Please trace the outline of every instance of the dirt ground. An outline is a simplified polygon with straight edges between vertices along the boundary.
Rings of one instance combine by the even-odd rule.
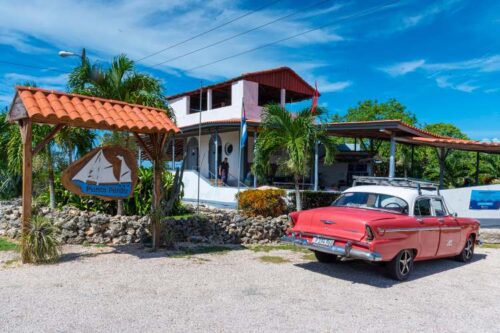
[[[407,282],[399,283],[385,277],[383,268],[358,261],[329,264],[317,263],[308,252],[265,248],[258,251],[237,247],[227,250],[214,247],[206,248],[205,253],[178,254],[162,251],[152,253],[137,247],[94,247],[66,246],[60,263],[52,265],[20,265],[15,259],[16,253],[0,253],[0,332],[69,332],[139,331],[158,332],[273,332],[278,331],[301,332],[331,332],[339,330],[354,332],[467,332],[500,332],[500,249],[477,249],[473,262],[465,265],[450,259],[439,260],[417,263],[412,278]]]

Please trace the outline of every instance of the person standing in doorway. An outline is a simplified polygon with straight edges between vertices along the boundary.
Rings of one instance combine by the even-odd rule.
[[[229,175],[229,165],[227,157],[221,162],[219,169],[219,176],[220,176],[223,183],[226,184],[227,184],[228,179]]]

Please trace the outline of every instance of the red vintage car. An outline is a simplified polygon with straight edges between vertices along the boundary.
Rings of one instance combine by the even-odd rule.
[[[289,217],[291,226],[283,240],[313,250],[319,262],[333,263],[345,257],[385,263],[389,276],[400,281],[407,279],[412,271],[414,261],[450,257],[454,257],[463,262],[472,260],[475,244],[479,234],[480,223],[476,220],[468,218],[458,218],[447,210],[445,202],[439,191],[427,191],[422,189],[423,185],[418,182],[406,181],[386,185],[373,185],[355,186],[343,192],[331,206],[290,213]]]

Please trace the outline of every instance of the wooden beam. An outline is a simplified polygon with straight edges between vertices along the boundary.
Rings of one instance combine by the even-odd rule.
[[[36,145],[32,152],[33,157],[34,156],[40,152],[45,146],[61,129],[65,127],[65,124],[59,124],[55,126],[43,140]]]
[[[134,132],[133,133],[137,140],[144,150],[146,154],[147,154],[151,161],[153,161],[153,155],[151,151],[147,145],[146,145],[144,141],[140,136],[138,133]]]
[[[29,231],[32,207],[32,123],[30,119],[26,119],[19,122],[23,146],[23,165],[22,188],[22,236],[21,240],[22,258],[22,262],[25,263],[29,262],[29,257],[26,251],[26,237]]]

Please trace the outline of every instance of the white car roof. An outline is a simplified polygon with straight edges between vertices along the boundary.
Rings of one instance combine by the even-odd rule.
[[[400,198],[406,201],[411,206],[415,200],[420,194],[416,188],[400,187],[394,186],[372,185],[363,185],[349,188],[342,193],[351,192],[364,192],[382,194],[395,196]],[[438,195],[433,191],[426,191],[422,190],[422,194],[433,195]]]

